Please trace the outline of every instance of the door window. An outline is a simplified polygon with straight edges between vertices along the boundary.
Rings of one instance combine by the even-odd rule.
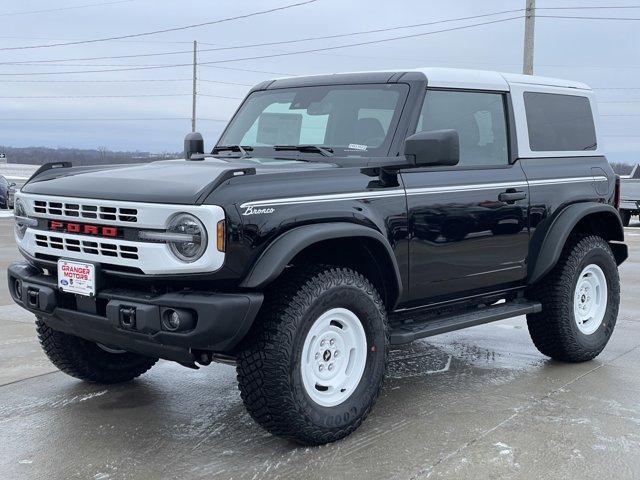
[[[429,131],[451,129],[458,131],[460,146],[460,157],[459,166],[487,165],[506,165],[508,161],[508,148],[506,118],[503,95],[498,93],[489,93],[435,90],[429,90],[426,95],[416,131]]]

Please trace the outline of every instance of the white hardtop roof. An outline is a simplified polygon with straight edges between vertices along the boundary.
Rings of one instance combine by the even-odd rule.
[[[415,71],[424,73],[428,80],[429,86],[442,87],[477,89],[508,91],[511,84],[526,84],[542,86],[559,87],[590,90],[589,86],[584,83],[568,80],[544,77],[532,75],[527,75],[480,70],[448,68],[426,67],[427,68],[408,69],[408,71]]]

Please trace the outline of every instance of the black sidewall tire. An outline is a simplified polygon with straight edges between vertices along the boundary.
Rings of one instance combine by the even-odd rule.
[[[568,304],[568,316],[572,319],[571,326],[576,342],[583,348],[589,350],[599,349],[606,345],[612,335],[616,322],[618,312],[619,292],[614,290],[614,286],[619,282],[617,268],[609,255],[600,248],[596,248],[589,251],[580,261],[572,282],[571,295],[571,300]],[[575,290],[582,271],[590,264],[594,264],[601,268],[605,276],[607,291],[607,305],[604,317],[602,322],[598,329],[593,333],[588,335],[580,331],[577,324],[573,310]]]
[[[295,339],[291,367],[291,374],[296,402],[314,424],[324,428],[340,428],[348,425],[367,412],[377,395],[385,373],[386,336],[384,320],[376,304],[359,290],[355,288],[343,286],[325,291],[304,314]],[[304,343],[311,326],[325,312],[334,308],[344,308],[353,312],[361,322],[367,338],[367,359],[365,369],[358,385],[353,393],[341,404],[331,407],[322,406],[313,401],[307,393],[302,381],[301,360]]]

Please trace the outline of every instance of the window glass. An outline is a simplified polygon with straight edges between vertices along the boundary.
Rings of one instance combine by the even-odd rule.
[[[348,155],[385,155],[393,133],[391,126],[396,124],[408,89],[406,85],[336,85],[332,86],[302,87],[258,91],[251,94],[231,121],[227,130],[219,141],[218,145],[237,145],[250,146],[261,152],[266,152],[276,145],[323,145]]]
[[[418,125],[417,131],[429,131],[451,129],[458,131],[460,146],[460,166],[481,165],[503,165],[508,163],[508,146],[506,121],[503,94],[493,93],[429,90],[426,95]]]
[[[267,106],[254,122],[242,139],[241,145],[281,145],[312,144],[323,145],[329,115],[309,115],[306,110],[300,110],[295,113],[290,108],[290,104],[274,103]]]
[[[593,150],[597,147],[595,128],[591,107],[588,98],[580,96],[530,92],[524,92],[524,100],[529,134],[530,150],[535,151],[570,151]]]

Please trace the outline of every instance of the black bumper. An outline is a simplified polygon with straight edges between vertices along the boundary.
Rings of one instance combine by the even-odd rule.
[[[82,297],[58,291],[56,276],[45,276],[41,270],[25,262],[11,264],[8,270],[9,289],[14,301],[24,308],[43,318],[46,324],[53,329],[109,346],[149,356],[172,360],[192,366],[200,352],[230,354],[249,330],[263,301],[263,294],[250,292],[223,293],[188,291],[160,294],[114,288],[106,288],[99,291],[95,298]],[[167,308],[188,311],[194,316],[195,325],[190,329],[182,332],[169,332],[163,327],[161,318]],[[123,312],[133,312],[133,321],[123,322]]]

